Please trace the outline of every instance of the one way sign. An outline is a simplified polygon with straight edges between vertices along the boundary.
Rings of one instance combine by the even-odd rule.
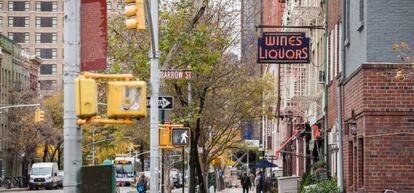
[[[173,106],[173,97],[169,96],[162,96],[158,98],[158,108],[164,110],[172,110]],[[150,108],[150,97],[147,97],[147,108]]]

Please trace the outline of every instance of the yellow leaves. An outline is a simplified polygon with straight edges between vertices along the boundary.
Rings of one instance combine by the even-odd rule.
[[[400,81],[405,79],[405,77],[402,72],[401,70],[399,71],[397,71],[396,75],[394,77],[395,80]]]

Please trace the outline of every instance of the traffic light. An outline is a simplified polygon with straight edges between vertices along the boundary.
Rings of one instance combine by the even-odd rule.
[[[127,5],[125,7],[124,15],[128,17],[132,17],[135,16],[135,18],[127,19],[126,22],[126,28],[129,29],[135,29],[138,31],[144,30],[146,29],[145,20],[144,4],[144,0],[125,0],[125,2]],[[135,5],[133,4],[135,1]]]
[[[190,143],[191,132],[190,128],[186,127],[173,127],[171,131],[171,142],[173,146],[188,146]]]
[[[39,121],[42,122],[44,121],[44,111],[40,111],[39,117]]]
[[[44,121],[44,111],[41,111],[38,107],[35,111],[35,118],[34,122],[36,123],[40,123],[40,122]]]
[[[147,112],[146,99],[146,91],[147,89],[146,82],[142,81],[109,81],[107,84],[107,116],[111,118],[138,118],[145,117]]]
[[[167,127],[160,127],[159,132],[159,146],[163,146],[166,147],[171,145],[170,142],[170,129]]]
[[[80,76],[74,81],[76,82],[75,86],[76,92],[76,115],[80,118],[87,118],[95,116],[97,113],[98,106],[97,105],[97,85],[95,80],[90,78],[85,78],[84,76]]]

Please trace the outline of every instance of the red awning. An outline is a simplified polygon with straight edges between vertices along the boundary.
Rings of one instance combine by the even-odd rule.
[[[321,137],[320,129],[317,125],[313,125],[311,126],[312,130],[312,139],[315,140]]]
[[[275,156],[276,161],[279,157],[279,154],[282,149],[284,149],[285,146],[297,136],[300,132],[300,130],[295,130],[294,134],[287,140],[281,145],[280,149],[276,149]]]

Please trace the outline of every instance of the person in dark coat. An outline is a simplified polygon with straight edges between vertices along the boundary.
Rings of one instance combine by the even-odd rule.
[[[261,170],[258,174],[257,179],[258,179],[256,185],[256,193],[260,193],[264,192],[264,183],[265,179],[263,178],[265,178],[263,173]]]
[[[241,178],[241,184],[243,189],[243,193],[248,193],[249,191],[249,189],[251,185],[250,177],[246,175],[248,174],[245,173],[244,174]]]

